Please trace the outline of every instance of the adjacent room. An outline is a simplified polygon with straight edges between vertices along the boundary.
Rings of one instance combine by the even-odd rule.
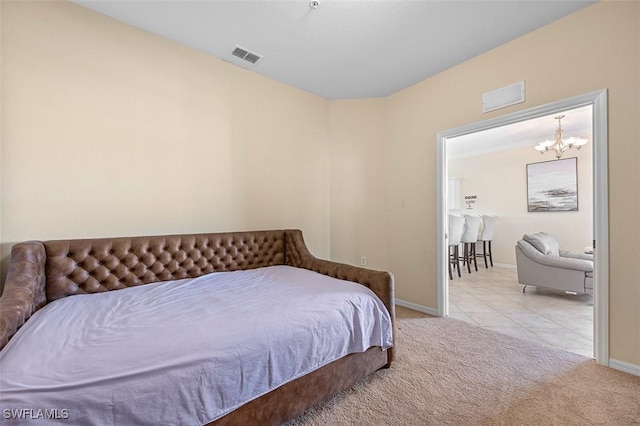
[[[457,216],[480,216],[486,220],[477,222],[478,231],[471,235],[477,242],[467,244],[476,251],[469,264],[464,265],[463,246],[457,250],[463,263],[459,273],[456,262],[449,282],[450,316],[508,334],[563,348],[587,356],[593,356],[593,289],[569,289],[562,277],[551,275],[537,287],[519,283],[516,256],[516,242],[526,234],[545,232],[562,242],[563,250],[592,254],[593,228],[592,109],[590,105],[446,140],[447,142],[448,174],[448,213]],[[534,190],[537,169],[567,164],[568,174],[553,170],[542,175],[541,196],[546,203],[540,203]],[[546,150],[535,150],[540,143],[549,144],[546,140],[555,142]],[[563,142],[555,144],[558,138]]]
[[[172,424],[205,425],[357,425],[640,424],[640,289],[635,248],[640,238],[640,199],[634,193],[640,182],[640,3],[632,1],[382,1],[0,0],[0,410],[7,424],[121,425]],[[476,254],[464,258],[466,243],[447,245],[447,214],[465,219],[470,213],[481,222],[470,236]],[[572,149],[554,149],[559,127]],[[460,247],[453,266],[446,250]],[[501,98],[517,86],[516,102]],[[550,278],[549,265],[564,271]],[[560,268],[569,251],[571,267]]]

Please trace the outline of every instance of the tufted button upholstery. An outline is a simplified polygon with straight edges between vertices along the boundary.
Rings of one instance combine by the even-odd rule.
[[[38,241],[19,243],[12,247],[12,257],[3,294],[0,300],[0,349],[32,313],[51,301],[70,295],[101,292],[161,281],[193,277],[213,272],[249,269],[283,264],[306,269],[364,285],[378,295],[389,311],[395,328],[394,289],[393,275],[387,272],[370,270],[317,258],[311,254],[307,248],[300,230],[275,230],[228,233],[120,238],[52,241],[43,243]],[[393,349],[386,352],[390,363],[393,358]]]
[[[50,241],[44,243],[46,250],[46,294],[49,301],[75,294],[102,292],[155,282],[197,277],[211,272],[230,271],[284,264],[284,230],[228,233],[97,239]]]

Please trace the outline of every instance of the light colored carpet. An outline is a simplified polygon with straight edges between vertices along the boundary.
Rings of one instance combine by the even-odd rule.
[[[356,384],[353,388],[340,394],[289,422],[286,426],[331,425],[629,425],[640,424],[640,378],[598,365],[592,360],[583,356],[505,335],[450,318],[410,318],[398,320],[396,360],[389,369],[380,371]]]

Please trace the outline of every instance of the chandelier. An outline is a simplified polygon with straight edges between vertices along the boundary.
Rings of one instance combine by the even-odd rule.
[[[562,136],[563,130],[561,126],[561,119],[565,117],[564,115],[559,115],[553,118],[558,119],[558,127],[555,133],[555,140],[546,140],[537,144],[534,148],[542,154],[550,150],[554,150],[556,153],[556,158],[560,159],[565,151],[574,147],[579,149],[589,141],[583,138],[573,137],[563,139]]]

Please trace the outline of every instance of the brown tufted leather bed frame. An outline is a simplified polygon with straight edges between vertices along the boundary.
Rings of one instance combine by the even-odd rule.
[[[307,250],[301,230],[272,230],[265,231],[73,240],[46,241],[32,241],[15,244],[12,248],[11,262],[0,302],[0,348],[4,347],[8,341],[33,313],[49,302],[69,295],[101,292],[156,282],[195,277],[214,272],[241,270],[277,265],[287,265],[306,269],[367,286],[382,300],[395,323],[393,276],[389,272],[375,271],[316,258]],[[286,384],[242,406],[212,423],[216,425],[277,425],[295,416],[378,369],[389,366],[393,358],[393,348],[383,351],[375,347],[361,353],[350,354],[307,375]]]

